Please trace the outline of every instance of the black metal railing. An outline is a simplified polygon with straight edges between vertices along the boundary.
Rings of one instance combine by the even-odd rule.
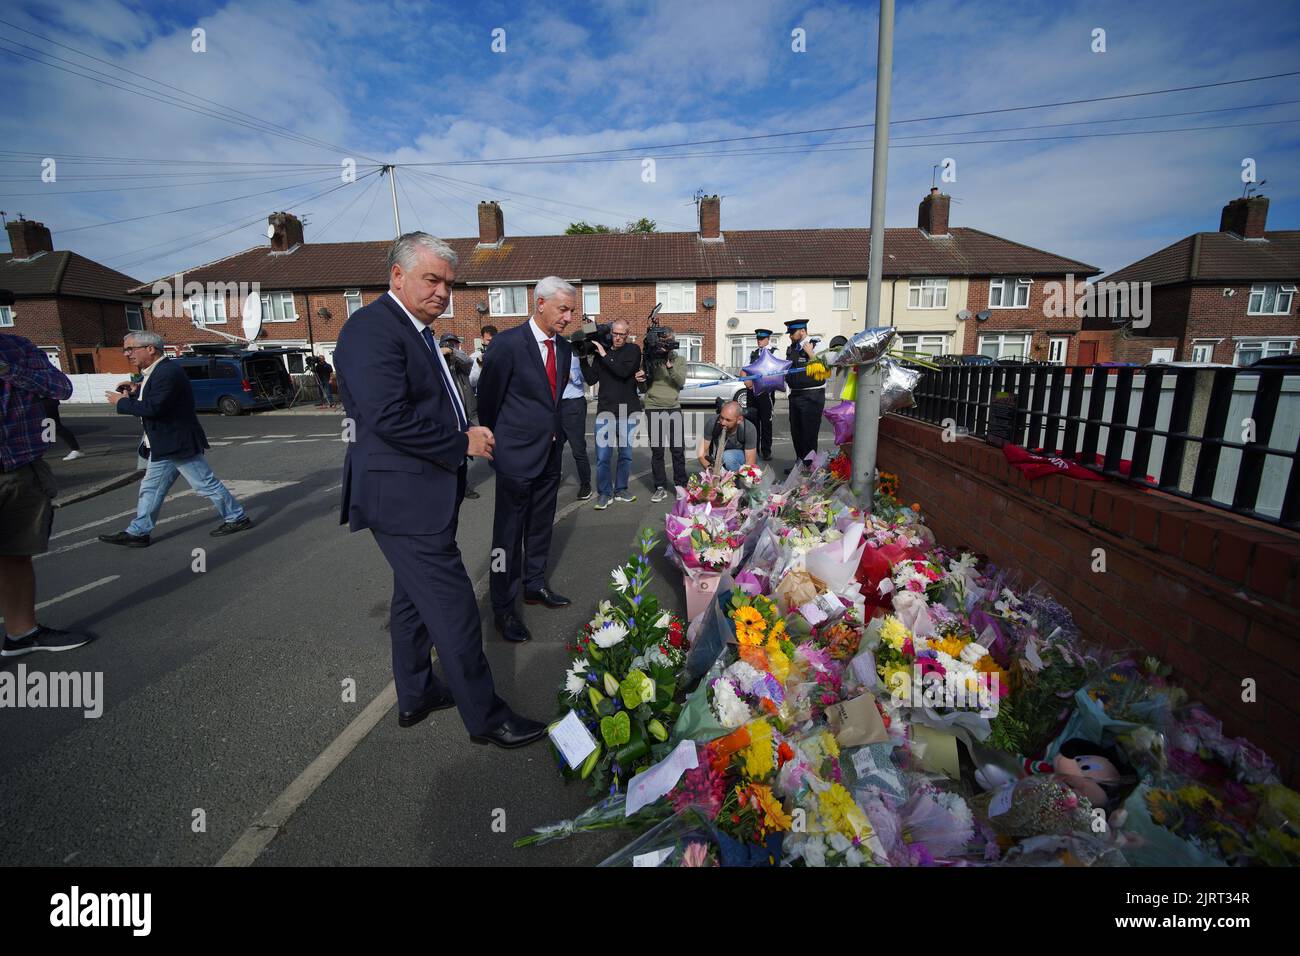
[[[1062,366],[1031,365],[1005,366],[958,365],[925,372],[915,391],[916,407],[898,413],[980,438],[988,437],[993,404],[1015,405],[1008,440],[1017,445],[1058,453],[1110,478],[1162,491],[1292,529],[1300,526],[1300,367],[1238,368]]]

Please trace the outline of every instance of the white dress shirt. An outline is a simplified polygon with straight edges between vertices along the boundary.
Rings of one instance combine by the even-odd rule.
[[[580,360],[575,352],[571,357],[570,375],[566,382],[562,395],[562,399],[585,398],[585,379],[581,370]]]
[[[530,318],[529,323],[530,328],[534,336],[538,346],[544,368],[547,360],[547,349],[545,343],[550,341],[555,352],[557,363],[558,361],[558,347],[553,336],[549,336],[538,326],[535,316]]]
[[[459,420],[468,423],[468,418],[444,357],[439,347],[432,350],[442,370],[445,385],[451,398],[459,412]],[[407,316],[412,323],[417,333],[421,335],[421,342],[427,346],[423,339],[423,332],[427,326],[412,314],[396,296],[389,290],[388,294]]]

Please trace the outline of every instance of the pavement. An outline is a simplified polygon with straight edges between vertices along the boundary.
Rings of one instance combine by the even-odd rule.
[[[0,707],[0,865],[591,865],[631,840],[627,831],[580,835],[546,846],[517,850],[511,844],[536,826],[573,817],[594,803],[582,784],[565,784],[545,743],[510,752],[471,743],[455,709],[436,713],[415,728],[399,729],[393,709],[387,619],[392,576],[369,533],[350,534],[337,523],[342,456],[338,412],[291,410],[234,418],[201,416],[212,445],[208,460],[257,523],[252,530],[218,540],[207,536],[220,517],[179,479],[167,501],[151,547],[133,551],[99,543],[96,535],[123,529],[136,509],[135,480],[77,500],[79,495],[133,469],[138,433],[133,419],[66,405],[62,411],[88,457],[64,463],[62,444],[47,457],[62,488],[50,552],[36,559],[39,617],[52,626],[93,631],[98,640],[75,651],[4,660],[0,671],[102,673],[103,715],[87,718],[81,709]],[[500,694],[518,711],[542,719],[553,717],[567,659],[564,648],[607,595],[608,571],[625,560],[642,526],[659,530],[671,501],[652,503],[648,450],[635,450],[632,488],[639,500],[600,512],[575,499],[577,486],[567,450],[550,565],[551,586],[574,600],[566,610],[523,609],[534,640],[522,646],[507,644],[493,632],[486,591],[494,492],[493,472],[485,462],[473,462],[468,480],[483,497],[462,504],[459,543],[485,619],[485,647]],[[679,576],[661,555],[655,556],[656,591],[666,607],[685,610]],[[787,417],[777,409],[774,467],[792,464]]]

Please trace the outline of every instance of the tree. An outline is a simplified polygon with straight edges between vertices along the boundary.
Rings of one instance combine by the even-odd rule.
[[[565,231],[565,235],[606,234],[615,232],[619,230],[600,224],[592,225],[584,221],[571,223]]]
[[[572,222],[565,230],[565,235],[612,234],[632,234],[637,233],[648,234],[657,232],[657,223],[653,220],[643,217],[635,222],[628,222],[623,228],[606,226],[602,224],[590,224],[584,221]]]

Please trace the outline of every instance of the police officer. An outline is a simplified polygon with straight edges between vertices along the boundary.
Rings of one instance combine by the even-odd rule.
[[[759,455],[763,461],[770,461],[772,457],[772,436],[774,392],[768,391],[761,395],[750,395],[750,404],[753,409],[759,437]],[[750,354],[749,365],[758,360],[762,351],[775,352],[770,346],[772,331],[765,329],[757,329],[755,333],[758,346]],[[746,409],[746,418],[750,417],[750,409]]]
[[[807,320],[789,320],[785,324],[791,343],[785,356],[792,364],[788,374],[790,431],[797,462],[802,462],[807,455],[817,451],[818,434],[825,402],[825,384],[812,378],[803,370],[815,359],[812,342],[808,339]]]

